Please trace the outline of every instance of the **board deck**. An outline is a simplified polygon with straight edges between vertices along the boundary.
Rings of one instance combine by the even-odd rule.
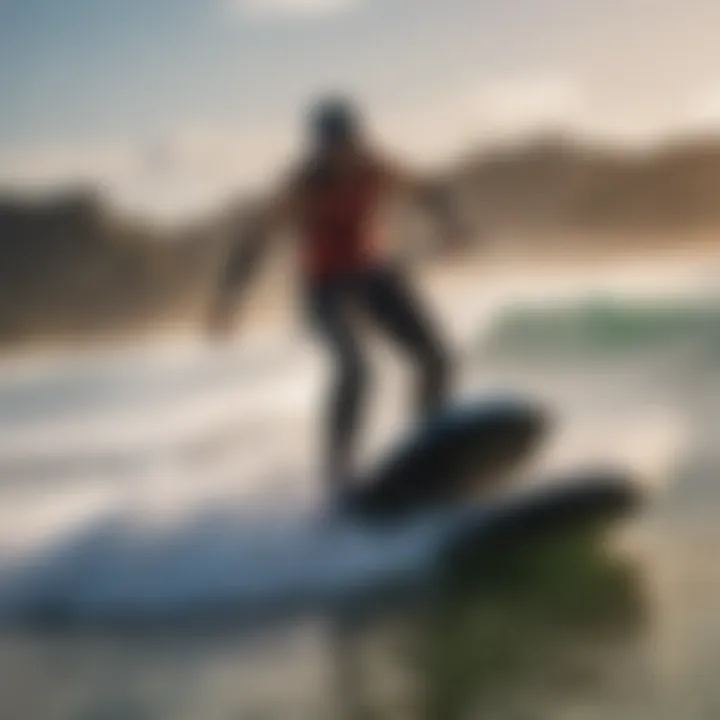
[[[449,409],[425,422],[405,439],[395,451],[374,466],[355,490],[350,502],[351,512],[368,519],[391,519],[456,501],[508,480],[510,473],[527,460],[547,434],[549,423],[548,414],[536,404],[524,399],[502,398],[476,401]]]

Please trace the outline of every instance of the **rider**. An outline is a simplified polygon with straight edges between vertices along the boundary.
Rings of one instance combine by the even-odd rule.
[[[334,495],[342,492],[351,476],[354,448],[367,382],[364,334],[357,321],[360,314],[391,338],[412,360],[418,373],[417,411],[420,415],[438,410],[448,396],[450,373],[449,361],[439,336],[407,281],[383,251],[375,229],[380,202],[395,191],[406,190],[441,216],[448,239],[458,239],[458,225],[442,186],[411,177],[374,151],[367,143],[359,113],[351,101],[332,96],[316,104],[309,117],[310,143],[308,155],[277,194],[262,204],[243,226],[240,241],[234,246],[211,311],[210,324],[213,331],[226,331],[230,323],[233,291],[244,288],[271,236],[278,236],[281,227],[290,221],[298,234],[309,322],[335,359],[336,378],[327,418],[326,478]]]

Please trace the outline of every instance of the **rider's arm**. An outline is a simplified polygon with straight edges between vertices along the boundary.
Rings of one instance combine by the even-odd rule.
[[[296,190],[291,186],[285,186],[279,192],[254,206],[239,223],[231,241],[229,254],[223,265],[210,310],[209,322],[211,330],[223,333],[228,330],[233,309],[237,305],[268,252],[273,241],[282,236],[282,231],[291,219],[296,208]]]
[[[392,191],[408,196],[416,203],[429,212],[439,221],[443,234],[450,244],[454,244],[458,242],[465,229],[452,189],[449,184],[441,179],[430,178],[413,172],[396,163],[384,162],[381,165],[381,176],[386,186]]]

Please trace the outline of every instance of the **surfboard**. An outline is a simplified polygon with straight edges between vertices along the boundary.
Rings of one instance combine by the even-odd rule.
[[[466,515],[439,549],[439,565],[450,566],[471,553],[481,552],[487,556],[512,548],[531,549],[537,542],[550,537],[570,536],[574,533],[587,531],[602,532],[618,522],[628,519],[641,508],[647,497],[647,492],[639,480],[630,471],[614,469],[581,469],[533,483],[531,487],[505,493],[477,507],[468,508]]]
[[[527,487],[512,487],[494,497],[472,502],[463,499],[446,507],[404,517],[380,526],[345,522],[321,528],[308,520],[265,527],[262,522],[247,528],[236,514],[212,514],[160,531],[160,536],[138,534],[134,524],[103,520],[69,538],[42,549],[22,567],[0,570],[0,622],[27,623],[31,626],[131,630],[157,629],[232,622],[255,626],[263,619],[272,621],[301,613],[340,609],[349,605],[376,603],[388,597],[414,595],[467,567],[483,580],[494,558],[504,567],[505,550],[514,548],[521,557],[529,556],[544,540],[564,533],[572,544],[593,527],[600,533],[634,513],[646,497],[632,474],[624,471],[574,471]]]
[[[359,517],[372,520],[389,520],[431,508],[435,509],[507,481],[513,471],[528,459],[546,435],[550,424],[548,413],[536,403],[522,398],[503,397],[469,402],[448,409],[432,417],[410,432],[391,454],[377,462],[365,475],[353,490],[349,502],[350,512]]]

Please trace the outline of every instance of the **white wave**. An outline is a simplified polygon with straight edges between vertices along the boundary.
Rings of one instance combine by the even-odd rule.
[[[308,601],[333,602],[394,587],[420,583],[431,572],[439,541],[449,528],[449,516],[425,518],[377,531],[353,523],[309,513],[305,516],[250,518],[247,513],[217,509],[161,525],[140,524],[114,513],[90,523],[80,531],[25,558],[10,572],[0,573],[0,608],[7,613],[40,610],[61,612],[83,621],[130,616],[154,618],[229,604],[240,609],[264,610],[273,605]]]

